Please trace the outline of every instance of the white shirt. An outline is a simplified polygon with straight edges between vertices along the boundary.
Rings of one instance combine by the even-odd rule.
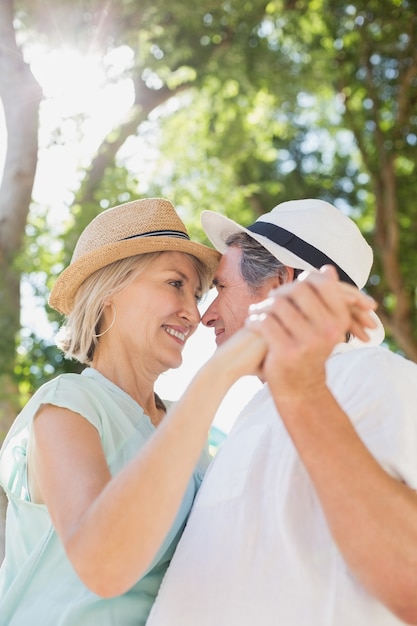
[[[182,538],[163,582],[146,626],[384,626],[391,626],[402,623],[360,585],[344,561],[333,540],[311,481],[277,412],[268,389],[265,385],[241,413],[227,440],[209,468]],[[417,490],[417,365],[382,348],[353,349],[345,344],[327,362],[328,386],[351,419],[361,438],[388,473],[402,480]]]

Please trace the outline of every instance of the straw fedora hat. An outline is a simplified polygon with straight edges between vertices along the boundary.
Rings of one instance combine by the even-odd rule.
[[[70,265],[60,274],[50,294],[48,305],[67,316],[72,310],[77,291],[86,278],[98,270],[118,260],[145,253],[161,251],[175,251],[187,253],[199,259],[206,268],[210,281],[216,269],[220,256],[216,250],[190,240],[185,226],[169,200],[159,198],[148,198],[129,202],[104,211],[96,216],[87,226],[81,234],[76,245]]]
[[[201,218],[203,229],[215,248],[224,253],[227,247],[225,242],[232,233],[245,232],[263,246],[276,258],[288,267],[304,270],[318,269],[325,264],[330,264],[336,267],[340,280],[356,285],[360,290],[364,287],[369,277],[373,262],[373,251],[354,222],[341,211],[326,201],[315,199],[304,199],[280,203],[269,212],[262,215],[251,225],[246,228],[223,215],[210,211],[203,211]],[[378,317],[374,315],[377,327],[370,332],[370,344],[376,345],[382,342],[385,335],[383,327]]]

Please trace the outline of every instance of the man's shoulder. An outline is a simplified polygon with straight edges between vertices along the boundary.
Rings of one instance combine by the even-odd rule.
[[[385,346],[355,347],[350,348],[348,343],[346,347],[343,345],[338,347],[329,359],[326,366],[328,370],[344,368],[351,368],[357,371],[365,370],[369,376],[376,370],[380,372],[386,370],[395,375],[396,372],[401,372],[408,371],[412,375],[417,375],[417,364],[401,354],[394,352]]]

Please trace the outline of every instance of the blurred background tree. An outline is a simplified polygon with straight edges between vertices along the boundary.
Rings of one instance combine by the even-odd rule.
[[[245,224],[284,200],[314,196],[333,202],[355,219],[376,253],[373,271],[367,289],[377,299],[389,346],[417,362],[417,208],[415,203],[417,126],[417,9],[414,0],[210,0],[192,4],[184,0],[2,0],[0,7],[0,90],[7,140],[0,191],[0,440],[21,405],[48,377],[78,366],[62,359],[51,340],[22,322],[26,292],[41,311],[55,276],[69,260],[76,239],[87,222],[102,209],[143,196],[164,196],[172,200],[195,237],[205,240],[198,221],[201,210],[213,208]],[[80,81],[84,70],[94,66],[102,98],[94,111],[58,106],[42,68],[48,58],[62,58],[61,78],[73,95],[89,94],[89,85]],[[118,112],[93,133],[92,126],[113,92]],[[68,58],[78,58],[79,80],[69,73]],[[62,191],[52,200],[41,191],[58,184]],[[57,329],[61,318],[47,308],[51,329]]]

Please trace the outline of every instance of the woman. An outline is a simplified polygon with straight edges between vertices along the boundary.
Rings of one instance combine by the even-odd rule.
[[[218,261],[218,252],[189,240],[185,227],[170,203],[163,199],[145,199],[124,204],[99,214],[81,234],[70,265],[60,275],[50,295],[50,305],[67,316],[58,341],[67,356],[88,365],[81,375],[65,374],[42,386],[21,412],[6,439],[0,457],[0,479],[9,499],[6,533],[6,557],[0,573],[0,625],[82,626],[86,624],[117,625],[144,624],[183,527],[208,461],[202,452],[210,423],[224,394],[240,375],[250,373],[263,355],[263,343],[249,342],[246,353],[238,340],[219,353],[198,373],[190,391],[168,412],[154,392],[154,382],[163,371],[180,366],[182,349],[200,321],[197,302],[208,287]],[[210,394],[203,406],[199,400],[210,385]]]

